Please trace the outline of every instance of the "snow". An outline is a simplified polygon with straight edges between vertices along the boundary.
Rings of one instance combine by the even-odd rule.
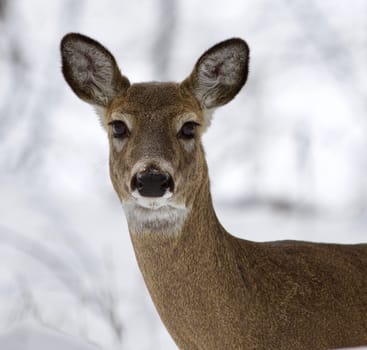
[[[23,322],[0,335],[0,348],[6,350],[32,350],[41,349],[64,350],[66,349],[71,350],[97,350],[101,348],[87,343],[81,340],[48,328],[37,325],[31,322]]]
[[[110,1],[84,0],[78,1],[8,0],[4,11],[0,10],[0,73],[0,312],[0,349],[7,349],[23,337],[42,344],[28,346],[38,350],[47,349],[50,339],[68,349],[85,343],[87,348],[120,349],[176,349],[153,306],[137,266],[123,213],[109,180],[107,139],[92,108],[78,100],[63,80],[60,70],[59,43],[66,32],[80,32],[101,41],[115,56],[123,73],[133,82],[148,80],[182,80],[190,73],[197,58],[214,43],[232,37],[243,37],[251,48],[249,81],[234,101],[215,112],[212,124],[204,137],[215,207],[225,228],[240,237],[256,240],[294,239],[346,243],[367,242],[367,135],[365,90],[367,82],[366,41],[367,1],[359,0],[348,3],[342,0],[326,0],[322,2],[273,2],[266,0],[239,1],[235,0],[171,1],[170,12],[165,8],[166,0]]]
[[[9,350],[37,350],[41,349],[64,350],[97,350],[101,348],[77,338],[46,327],[44,326],[38,325],[31,321],[24,321],[8,330],[0,335],[0,349]],[[336,350],[367,350],[367,347],[358,347],[354,348],[333,349]]]

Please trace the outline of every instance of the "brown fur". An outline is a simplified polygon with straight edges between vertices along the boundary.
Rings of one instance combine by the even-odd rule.
[[[164,323],[180,349],[188,350],[237,349],[258,350],[262,349],[303,350],[318,350],[367,345],[367,245],[341,245],[286,241],[282,242],[257,243],[239,239],[226,232],[215,215],[210,194],[208,172],[200,136],[207,126],[207,110],[227,102],[235,96],[246,81],[248,68],[248,47],[243,41],[236,39],[221,43],[206,52],[199,60],[189,78],[181,84],[159,83],[127,84],[128,80],[122,77],[109,52],[98,43],[85,39],[92,48],[86,54],[98,52],[106,56],[105,68],[118,74],[119,88],[107,86],[105,90],[117,92],[106,102],[101,121],[107,129],[110,141],[110,174],[116,192],[123,203],[131,199],[130,182],[137,163],[145,167],[153,164],[159,168],[168,167],[175,182],[174,200],[188,207],[188,214],[179,232],[170,232],[170,228],[163,224],[154,230],[148,227],[137,230],[129,223],[130,233],[138,262],[151,296]],[[131,133],[121,149],[115,147],[109,123],[116,115],[131,124]],[[78,96],[96,105],[100,105],[100,97],[93,103],[93,94],[87,93],[96,86],[83,86],[70,68],[64,70],[66,79]],[[177,137],[177,130],[186,118],[197,121],[200,125],[192,148]],[[69,67],[73,62],[64,46],[70,41],[83,41],[85,37],[74,34],[65,37],[62,45],[63,65]],[[99,96],[103,95],[105,80],[98,76],[91,76],[91,81],[97,81]],[[232,80],[225,80],[230,68],[235,74]],[[232,59],[231,65],[225,63]]]

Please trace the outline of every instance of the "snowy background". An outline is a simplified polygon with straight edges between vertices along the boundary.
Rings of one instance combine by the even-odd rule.
[[[90,107],[76,98],[64,81],[60,72],[59,41],[66,32],[75,31],[91,36],[106,45],[115,56],[123,72],[133,82],[148,80],[184,80],[202,52],[219,41],[236,35],[247,40],[251,49],[251,72],[247,85],[233,102],[217,111],[213,124],[204,139],[211,176],[214,203],[221,221],[230,232],[254,240],[294,239],[348,243],[367,241],[367,2],[363,0],[298,0],[237,0],[137,0],[133,1],[63,0],[0,0],[0,349],[8,350],[61,348],[123,350],[176,349],[156,314],[137,268],[123,213],[109,180],[107,139]]]

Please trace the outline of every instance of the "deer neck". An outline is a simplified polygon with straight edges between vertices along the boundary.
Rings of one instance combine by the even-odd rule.
[[[203,348],[209,344],[209,348],[228,348],[228,344],[210,343],[212,340],[206,338],[208,328],[220,334],[228,325],[240,335],[242,331],[241,327],[244,317],[241,311],[237,311],[246,303],[242,288],[236,288],[242,283],[242,278],[237,267],[237,259],[229,245],[233,244],[232,237],[223,229],[217,218],[213,207],[209,190],[209,183],[207,179],[202,185],[180,231],[170,234],[158,232],[140,233],[130,231],[138,263],[153,301],[163,321],[180,348],[187,348],[196,349],[195,345],[186,343],[192,334],[197,334],[199,330],[203,332],[203,338],[207,343]],[[211,311],[222,315],[220,320],[215,322],[206,317]],[[236,348],[242,348],[240,342]]]
[[[199,266],[210,264],[214,255],[219,253],[223,246],[222,242],[226,233],[218,220],[213,207],[209,186],[209,179],[206,174],[202,180],[198,190],[191,200],[191,204],[183,215],[183,221],[178,229],[175,223],[170,224],[164,223],[161,227],[157,224],[151,225],[156,229],[151,229],[144,231],[135,231],[142,227],[133,223],[129,220],[129,216],[131,220],[131,214],[128,215],[129,230],[139,266],[142,272],[149,289],[153,288],[161,276],[171,274],[176,277],[181,273],[180,270],[188,270],[193,266],[199,269]]]

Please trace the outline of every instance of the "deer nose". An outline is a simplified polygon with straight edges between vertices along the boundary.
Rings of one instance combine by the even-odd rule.
[[[133,192],[136,188],[140,195],[144,197],[161,197],[169,190],[173,192],[174,183],[172,177],[167,173],[160,173],[155,170],[151,170],[149,171],[142,172],[134,175],[131,182],[131,188]]]

